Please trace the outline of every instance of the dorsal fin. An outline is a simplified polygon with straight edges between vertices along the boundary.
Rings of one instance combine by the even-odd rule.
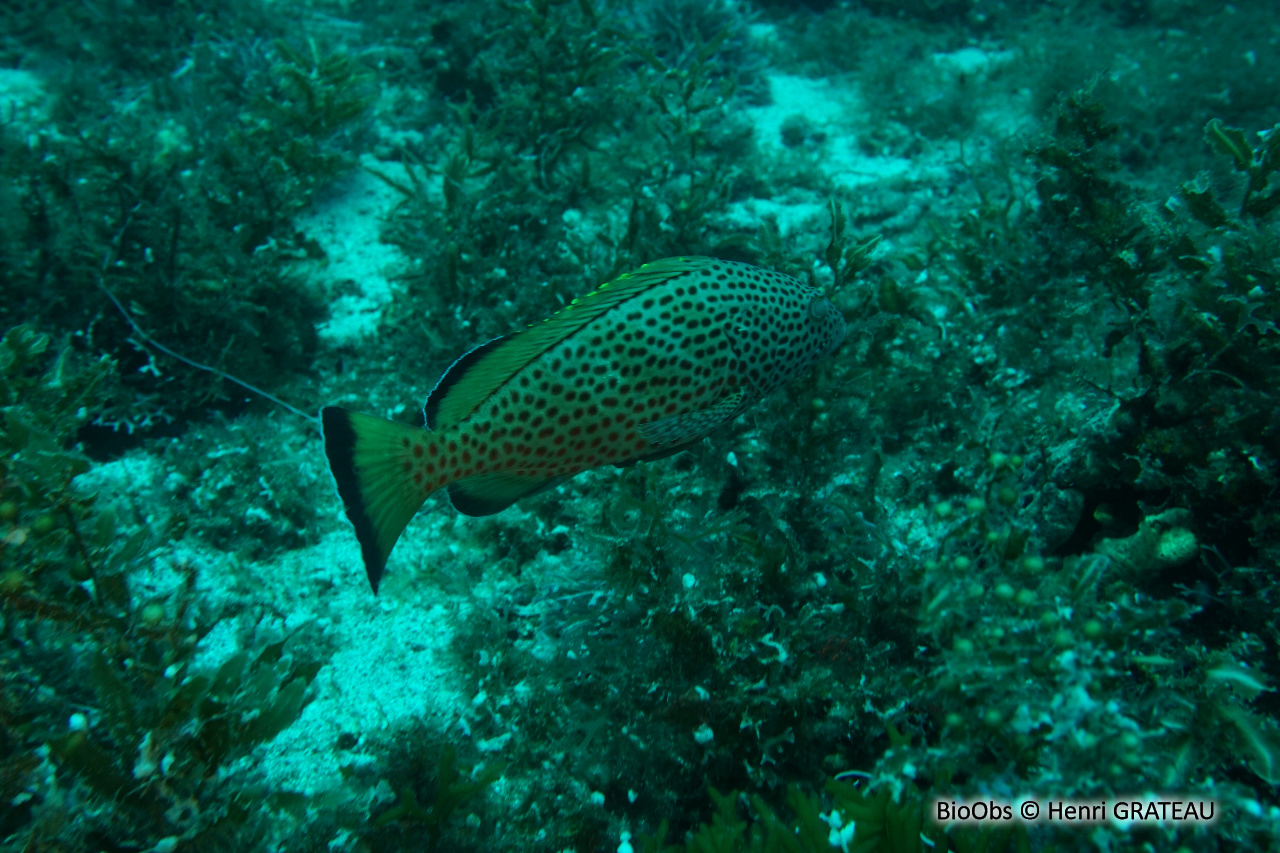
[[[500,344],[507,336],[503,336],[489,341],[469,351],[455,360],[446,370],[429,393],[424,406],[424,418],[426,427],[433,431],[438,430],[439,418],[438,413],[441,403],[448,395],[451,388],[458,383],[489,349]]]
[[[516,333],[490,341],[459,358],[449,369],[429,396],[425,409],[428,427],[434,430],[452,426],[467,417],[514,374],[551,347],[619,304],[674,277],[702,268],[716,261],[705,257],[677,257],[655,261],[601,285],[587,295],[575,300],[551,317]]]

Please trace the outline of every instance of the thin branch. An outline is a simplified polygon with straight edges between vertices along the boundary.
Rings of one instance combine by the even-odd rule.
[[[129,325],[140,342],[157,350],[193,368],[214,374],[280,406],[318,426],[320,422],[319,418],[295,407],[267,392],[214,367],[197,362],[178,353],[158,342],[143,330],[107,285],[105,277],[112,258],[129,225],[132,212],[138,210],[135,206],[112,242],[111,247],[104,258],[102,268],[97,281],[98,285]]]

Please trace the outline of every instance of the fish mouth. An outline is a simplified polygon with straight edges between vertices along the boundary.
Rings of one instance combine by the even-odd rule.
[[[839,319],[838,326],[833,332],[830,342],[824,351],[823,355],[825,356],[830,354],[840,346],[846,338],[847,330],[847,325],[843,317],[838,315]]]
[[[810,303],[809,309],[811,317],[820,324],[828,327],[829,340],[822,352],[820,357],[824,357],[832,352],[843,343],[847,333],[847,324],[843,315],[835,305],[826,296],[817,296]]]

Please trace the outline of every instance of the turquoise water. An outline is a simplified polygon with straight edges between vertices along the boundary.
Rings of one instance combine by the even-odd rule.
[[[448,851],[1272,849],[1280,832],[1276,593],[1280,228],[1280,21],[1266,2],[687,2],[76,2],[10,3],[0,10],[0,783],[2,849],[122,851]],[[385,548],[377,494],[427,495],[412,458],[353,429],[342,468],[325,406],[401,423],[410,455],[423,420],[459,439],[552,348],[538,330],[557,329],[590,380],[560,426],[536,380],[500,413],[548,419],[492,460],[536,459],[619,428],[634,448],[526,481],[479,481],[457,448],[448,475],[468,482],[432,495]],[[795,278],[720,312],[673,292],[669,318],[612,302],[577,339],[571,325],[647,263],[684,255],[745,262]],[[604,346],[609,331],[629,345],[686,354],[660,366]],[[728,345],[695,365],[695,333]],[[805,331],[839,318],[844,340]],[[370,548],[386,565],[371,591]]]

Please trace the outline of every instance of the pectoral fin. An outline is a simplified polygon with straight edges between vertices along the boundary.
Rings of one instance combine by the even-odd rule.
[[[746,399],[746,390],[740,386],[707,408],[638,425],[639,434],[653,445],[664,448],[687,444],[703,437],[736,415],[741,409]]]

